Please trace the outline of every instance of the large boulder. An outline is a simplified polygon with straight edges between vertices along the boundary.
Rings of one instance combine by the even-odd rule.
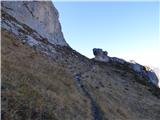
[[[104,62],[109,62],[108,52],[106,51],[101,50],[103,49],[98,48],[94,48],[93,51],[93,53],[95,57],[94,59],[97,61]]]

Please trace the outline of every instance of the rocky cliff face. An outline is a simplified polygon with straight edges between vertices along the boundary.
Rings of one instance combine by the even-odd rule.
[[[41,37],[40,36],[45,39],[48,40],[49,43],[58,45],[67,46],[68,46],[64,39],[61,29],[61,27],[58,18],[59,17],[58,13],[56,9],[53,5],[51,1],[47,1],[43,2],[44,1],[38,2],[40,1],[33,1],[31,2],[23,1],[22,2],[18,1],[16,2],[14,1],[10,2],[2,2],[2,14],[4,14],[6,15],[1,17],[5,17],[2,21],[2,27],[3,27],[14,32],[15,34],[19,34],[20,30],[26,30],[25,27],[26,26],[33,30],[35,32],[29,31],[27,32],[33,32],[30,34],[37,34],[38,37]],[[32,35],[28,36],[23,35],[25,36],[22,37],[30,37],[27,39],[32,39],[33,37]]]
[[[103,62],[86,58],[68,46],[63,37],[58,19],[58,14],[51,2],[2,2],[2,23],[1,21],[2,29],[1,33],[2,37],[2,84],[1,88],[2,94],[2,107],[1,116],[3,120],[62,120],[159,120],[160,116],[160,89],[153,84],[150,84],[145,76],[140,75],[126,64],[124,60],[117,58],[109,58],[109,62]],[[95,55],[100,55],[101,50],[97,53],[95,49]],[[108,55],[105,51],[103,55]]]

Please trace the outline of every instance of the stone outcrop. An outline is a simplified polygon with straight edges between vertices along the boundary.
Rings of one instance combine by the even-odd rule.
[[[101,50],[103,49],[98,48],[94,48],[93,51],[93,53],[95,56],[94,60],[102,62],[112,62],[124,65],[131,69],[139,75],[139,76],[147,78],[149,83],[156,85],[158,88],[159,86],[159,81],[157,76],[153,70],[145,67],[139,64],[132,60],[133,61],[128,62],[122,59],[115,57],[110,57],[108,56],[108,52],[106,51]]]
[[[128,66],[137,73],[141,76],[142,76],[148,79],[150,83],[154,84],[155,85],[158,87],[160,87],[158,84],[159,84],[159,80],[156,74],[153,70],[149,68],[144,66],[132,61],[132,62],[129,63]]]
[[[95,58],[93,58],[97,61],[105,62],[109,62],[108,52],[107,51],[103,51],[103,50],[98,48],[94,48],[93,51],[94,56],[95,54]]]
[[[121,64],[125,64],[127,62],[125,60],[115,57],[110,57],[108,56],[108,52],[106,51],[101,50],[103,49],[98,48],[94,48],[93,51],[94,56],[95,56],[94,60],[103,62],[107,62],[111,61],[116,62]]]
[[[35,37],[39,39],[43,38],[44,42],[46,40],[47,42],[52,44],[64,46],[68,46],[68,45],[64,39],[63,34],[61,30],[61,26],[58,19],[59,17],[58,12],[54,6],[53,5],[51,1],[3,1],[2,4],[2,27],[10,31],[16,33],[14,34],[19,34],[19,32],[23,30],[23,31],[27,31],[26,32],[24,36],[24,32],[20,34],[23,36],[23,37],[30,40],[32,44],[38,44],[36,43],[38,42],[34,41]],[[30,28],[30,30],[28,32],[26,28]],[[5,16],[3,15],[4,13],[5,15]]]
[[[109,57],[110,59],[110,61],[119,63],[120,64],[125,64],[126,62],[126,61],[120,58],[114,57]]]

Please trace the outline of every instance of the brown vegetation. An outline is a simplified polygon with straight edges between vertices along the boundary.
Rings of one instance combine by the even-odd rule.
[[[82,120],[91,118],[90,110],[90,106],[88,101],[85,97],[81,95],[77,89],[72,76],[68,73],[62,65],[56,63],[50,59],[48,59],[43,55],[33,50],[30,46],[22,44],[15,36],[10,33],[6,31],[2,30],[2,88],[1,86],[2,92],[2,119],[5,120],[21,120],[19,119],[27,120],[31,119],[36,120],[62,120],[66,119],[71,120],[71,119],[78,120]]]
[[[152,94],[154,93],[159,94],[158,90],[150,88],[151,87],[144,84],[140,84],[139,80],[143,82],[146,79],[137,77],[134,72],[123,66],[112,63],[101,63],[90,60],[69,48],[56,48],[58,58],[53,59],[37,51],[28,45],[22,43],[20,39],[13,35],[13,34],[2,29],[2,88],[1,86],[2,94],[2,119],[5,120],[21,120],[19,119],[28,120],[92,120],[94,115],[93,114],[91,103],[95,103],[96,109],[97,110],[102,113],[102,120],[158,120],[160,117],[160,103],[159,98]],[[77,86],[74,76],[75,73],[81,74],[80,78],[81,82],[81,88]],[[86,95],[82,93],[86,91]]]

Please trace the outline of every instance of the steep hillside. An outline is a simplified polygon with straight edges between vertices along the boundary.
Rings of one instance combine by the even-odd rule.
[[[2,30],[2,84],[1,88],[2,92],[2,120],[20,120],[24,119],[29,120],[27,119],[40,120],[61,120],[66,119],[70,120],[73,119],[82,120],[87,119],[91,119],[91,113],[89,101],[85,96],[81,95],[77,88],[75,84],[74,79],[70,73],[65,69],[65,65],[57,63],[50,59],[45,55],[38,52],[29,46],[21,43],[21,42],[16,36],[9,32]]]
[[[1,33],[2,39],[2,84],[1,88],[2,94],[2,108],[1,115],[3,120],[80,120],[159,120],[160,116],[160,89],[153,84],[150,83],[146,77],[138,75],[134,70],[124,64],[120,64],[116,61],[104,62],[95,61],[94,59],[89,59],[69,47],[65,41],[59,23],[57,10],[53,7],[51,2],[2,2],[2,29]],[[44,16],[47,18],[49,26],[47,25],[42,34],[41,32],[45,24]],[[34,22],[34,26],[39,26],[39,30],[27,21],[31,21]],[[58,27],[54,27],[50,29],[50,25],[58,25]],[[44,12],[36,13],[40,8]],[[23,9],[26,12],[21,19]],[[49,16],[45,16],[47,12],[53,15]],[[50,36],[60,34],[57,38]],[[42,20],[42,24],[39,23],[39,19]],[[30,16],[28,19],[27,17],[30,11]],[[35,20],[34,16],[40,18]]]

